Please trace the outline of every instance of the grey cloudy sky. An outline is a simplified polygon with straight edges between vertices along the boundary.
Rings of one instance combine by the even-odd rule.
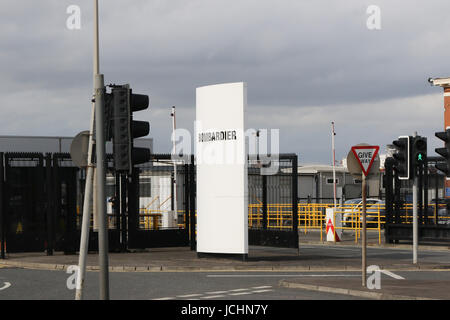
[[[105,74],[105,83],[130,83],[135,92],[149,94],[151,101],[150,111],[140,112],[138,118],[151,121],[156,152],[170,152],[171,106],[177,105],[177,126],[192,130],[195,116],[195,88],[210,84],[244,81],[248,84],[247,128],[280,128],[280,151],[298,153],[302,163],[331,163],[331,121],[336,122],[336,159],[344,158],[352,145],[362,142],[380,145],[382,150],[400,135],[411,134],[415,131],[428,137],[430,155],[440,143],[433,133],[443,129],[443,99],[441,89],[429,86],[426,78],[450,76],[449,63],[450,43],[448,39],[450,2],[446,0],[419,1],[415,0],[340,0],[242,0],[238,1],[210,0],[100,0],[101,20],[101,72]],[[0,9],[0,102],[2,113],[0,120],[0,135],[53,135],[72,136],[89,127],[92,89],[93,9],[91,0],[3,0]],[[70,30],[66,28],[67,7],[73,3],[81,7],[81,30]],[[368,5],[378,5],[381,10],[381,30],[369,30],[366,26]]]

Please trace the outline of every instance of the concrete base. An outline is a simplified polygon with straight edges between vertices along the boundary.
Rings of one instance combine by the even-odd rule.
[[[218,253],[207,253],[197,252],[197,257],[200,258],[223,258],[228,259],[239,260],[244,261],[244,262],[248,260],[248,254],[238,254]]]

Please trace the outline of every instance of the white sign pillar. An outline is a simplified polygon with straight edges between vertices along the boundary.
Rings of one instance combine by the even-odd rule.
[[[247,158],[245,148],[244,116],[245,108],[247,103],[245,83],[229,83],[196,88],[196,114],[195,139],[197,170],[197,249],[198,254],[208,253],[240,255],[246,257],[248,253],[248,215]]]

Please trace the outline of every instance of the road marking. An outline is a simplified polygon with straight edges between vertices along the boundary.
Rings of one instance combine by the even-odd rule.
[[[201,296],[204,294],[189,294],[187,295],[179,295],[176,297],[183,298],[189,298]]]
[[[241,277],[357,277],[361,275],[334,274],[261,274],[257,275],[253,274],[243,274],[235,275],[231,274],[227,275],[226,274],[224,275],[207,275],[207,277],[215,277],[219,278],[234,277],[238,278]]]
[[[246,291],[251,289],[248,288],[243,288],[239,289],[235,289],[229,290],[227,291],[233,292]]]
[[[252,294],[263,293],[273,291],[272,286],[256,286],[258,287],[245,288],[231,289],[229,290],[213,291],[202,293],[187,294],[183,295],[178,295],[174,297],[166,297],[154,299],[152,300],[163,300],[184,299],[188,300],[209,299],[222,298],[226,296],[226,295],[233,296],[248,295]]]
[[[233,293],[228,294],[234,296],[243,295],[248,295],[253,293],[251,292],[237,292]]]
[[[400,280],[404,280],[405,278],[401,276],[391,272],[387,270],[380,270],[380,272],[395,279]]]
[[[252,293],[261,293],[273,291],[272,289],[262,289],[258,290],[253,290]]]
[[[212,299],[225,297],[225,295],[210,295],[212,296],[207,296],[201,298],[203,299]]]
[[[0,291],[8,288],[12,285],[11,284],[10,282],[4,282],[4,286],[0,288]]]

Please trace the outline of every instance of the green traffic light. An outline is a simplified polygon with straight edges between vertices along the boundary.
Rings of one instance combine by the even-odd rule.
[[[423,161],[423,154],[422,153],[418,153],[417,156],[417,160],[419,161]]]

